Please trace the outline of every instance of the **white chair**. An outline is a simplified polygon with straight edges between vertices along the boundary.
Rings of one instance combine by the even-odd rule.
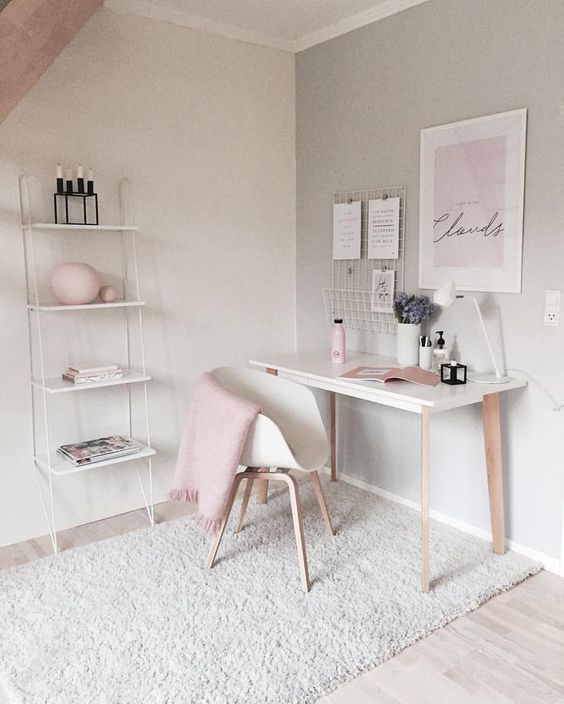
[[[299,494],[298,483],[288,470],[297,470],[309,473],[313,483],[327,532],[334,536],[332,525],[317,470],[326,462],[329,452],[329,444],[321,416],[313,394],[307,387],[267,373],[243,368],[224,367],[213,370],[212,374],[227,390],[260,404],[261,410],[250,430],[240,461],[247,469],[236,474],[228,500],[225,517],[214,540],[208,557],[207,568],[212,568],[239,487],[243,479],[247,481],[241,507],[240,517],[235,532],[239,532],[243,526],[249,499],[254,482],[282,481],[286,483],[289,490],[303,591],[309,591],[310,585]]]

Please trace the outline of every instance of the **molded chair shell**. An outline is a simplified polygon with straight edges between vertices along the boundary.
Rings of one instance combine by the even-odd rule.
[[[249,433],[241,460],[244,465],[258,467],[262,466],[309,471],[317,470],[324,465],[328,458],[330,447],[321,415],[314,396],[310,389],[294,382],[258,371],[244,368],[223,367],[215,369],[212,373],[225,388],[260,405],[261,411]]]
[[[285,482],[289,490],[303,591],[309,591],[310,584],[298,487],[298,482],[287,470],[297,470],[308,473],[311,478],[328,534],[334,535],[318,472],[328,458],[330,446],[320,413],[313,393],[306,387],[280,377],[244,368],[223,367],[213,370],[212,375],[230,392],[253,401],[261,407],[261,411],[250,428],[240,461],[247,469],[238,473],[233,483],[220,529],[212,544],[207,563],[207,569],[212,568],[241,481],[247,480],[236,532],[242,529],[252,487],[255,481],[265,488],[265,497],[269,481]],[[264,471],[263,467],[277,470]]]

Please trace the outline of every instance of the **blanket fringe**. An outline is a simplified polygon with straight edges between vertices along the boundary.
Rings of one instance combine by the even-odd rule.
[[[173,502],[177,502],[194,503],[198,501],[198,491],[195,489],[172,489],[169,493],[169,500]],[[221,527],[222,519],[211,519],[199,514],[195,518],[196,523],[204,532],[211,534],[216,534]]]
[[[193,503],[198,500],[198,491],[195,489],[172,489],[169,493],[169,501],[186,502]]]
[[[203,516],[200,513],[195,519],[197,525],[203,530],[208,533],[212,534],[216,534],[220,528],[222,523],[222,519],[210,519]]]

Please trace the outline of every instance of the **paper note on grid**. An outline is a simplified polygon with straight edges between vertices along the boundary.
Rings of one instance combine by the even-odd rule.
[[[361,249],[361,201],[356,201],[349,203],[342,203],[333,205],[333,260],[341,260],[360,259]]]
[[[399,213],[400,201],[399,197],[369,200],[368,219],[368,259],[397,259],[399,255]]]

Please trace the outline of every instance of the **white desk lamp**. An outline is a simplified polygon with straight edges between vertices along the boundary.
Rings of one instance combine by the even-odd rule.
[[[510,377],[503,375],[496,361],[492,346],[486,330],[484,322],[478,302],[474,296],[457,294],[454,281],[450,280],[436,290],[433,296],[433,302],[443,307],[448,307],[457,299],[468,298],[472,300],[480,323],[481,328],[495,372],[495,374],[469,374],[469,380],[478,383],[496,384],[510,382]]]

